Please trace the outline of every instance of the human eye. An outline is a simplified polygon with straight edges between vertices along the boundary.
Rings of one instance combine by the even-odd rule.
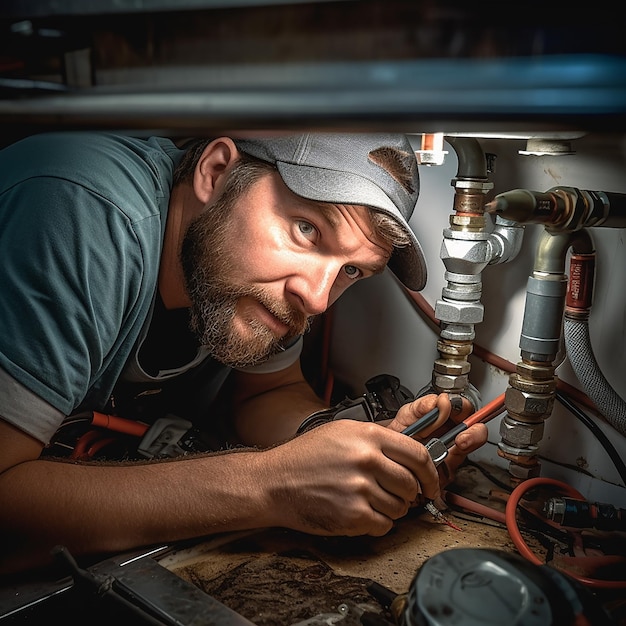
[[[355,280],[361,277],[362,273],[360,269],[353,265],[344,265],[344,271],[350,280]]]
[[[296,224],[297,224],[298,231],[308,239],[314,239],[318,232],[315,226],[309,222],[302,220],[297,220]]]

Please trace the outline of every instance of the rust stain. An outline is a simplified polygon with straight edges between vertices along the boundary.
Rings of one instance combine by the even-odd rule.
[[[551,168],[544,168],[544,173],[551,177],[555,182],[559,183],[561,181],[561,177],[562,176],[557,173]]]

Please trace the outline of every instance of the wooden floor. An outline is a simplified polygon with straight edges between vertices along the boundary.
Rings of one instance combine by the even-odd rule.
[[[280,529],[223,536],[169,558],[172,564],[169,568],[183,574],[193,568],[208,578],[239,565],[251,557],[261,554],[273,554],[305,552],[313,554],[330,566],[336,574],[363,577],[377,582],[398,593],[406,592],[419,567],[429,558],[447,549],[465,547],[498,549],[513,553],[517,552],[506,529],[495,522],[447,513],[448,518],[461,530],[456,530],[435,519],[427,512],[415,511],[397,523],[393,530],[384,537],[329,538],[317,537]],[[541,547],[537,546],[540,555]]]
[[[169,556],[161,563],[257,624],[321,624],[334,622],[310,621],[312,616],[337,615],[338,607],[353,612],[355,619],[351,621],[345,616],[340,625],[359,624],[358,613],[366,610],[382,614],[380,601],[369,592],[372,582],[382,586],[392,594],[406,594],[418,570],[431,557],[443,551],[458,548],[486,548],[518,553],[504,524],[483,517],[447,510],[445,515],[458,529],[453,528],[438,520],[422,509],[415,509],[397,523],[392,531],[383,537],[330,538],[316,537],[281,529],[225,535]],[[470,467],[458,476],[458,484],[464,487],[464,495],[504,511],[504,502],[490,496],[490,486],[486,485],[480,473]],[[542,557],[542,548],[528,538],[529,545]]]

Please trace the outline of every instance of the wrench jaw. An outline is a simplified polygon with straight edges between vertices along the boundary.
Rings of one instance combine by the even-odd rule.
[[[426,449],[427,449],[430,456],[436,466],[440,465],[448,455],[448,448],[444,442],[437,438],[432,438],[429,442],[425,444]]]

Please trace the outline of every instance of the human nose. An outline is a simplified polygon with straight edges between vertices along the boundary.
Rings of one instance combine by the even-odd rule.
[[[302,265],[298,273],[290,278],[287,284],[287,290],[300,301],[305,313],[309,316],[319,315],[325,311],[338,297],[335,286],[339,269],[335,264],[324,261],[308,263]]]

